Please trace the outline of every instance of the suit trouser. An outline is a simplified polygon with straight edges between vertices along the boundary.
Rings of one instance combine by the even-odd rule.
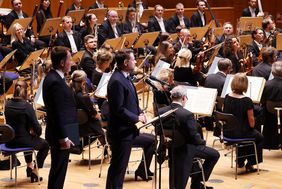
[[[132,140],[114,140],[116,141],[112,141],[111,147],[112,151],[112,156],[110,166],[108,170],[106,185],[106,189],[120,189],[123,187],[123,183],[126,170],[131,152]]]
[[[51,150],[51,166],[49,174],[48,187],[48,189],[63,189],[64,183],[68,165],[69,155],[69,151],[67,150],[61,150],[57,147],[53,147],[52,145]]]

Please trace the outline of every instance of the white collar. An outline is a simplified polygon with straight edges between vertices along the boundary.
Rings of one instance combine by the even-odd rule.
[[[64,74],[61,70],[57,69],[54,70],[59,74],[62,79],[64,79]]]
[[[73,35],[73,31],[72,30],[69,32],[65,30],[64,30],[67,35]]]
[[[158,22],[163,22],[163,18],[158,18],[156,15],[155,17]]]
[[[130,74],[128,72],[121,70],[121,71],[125,78],[127,78]]]

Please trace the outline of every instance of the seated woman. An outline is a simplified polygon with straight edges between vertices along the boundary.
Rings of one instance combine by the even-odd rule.
[[[81,109],[85,111],[87,113],[88,117],[88,121],[84,125],[80,125],[79,130],[80,137],[81,136],[85,136],[90,133],[94,133],[96,135],[102,135],[98,138],[102,145],[106,144],[105,139],[105,135],[103,130],[102,129],[100,121],[100,116],[94,107],[93,103],[90,98],[90,97],[86,92],[86,77],[87,79],[86,73],[82,70],[76,70],[72,73],[71,77],[71,81],[70,85],[73,91],[77,109]],[[88,141],[87,139],[83,141]]]
[[[81,32],[81,40],[84,41],[85,36],[90,35],[96,36],[95,37],[96,42],[97,40],[97,34],[98,36],[97,31],[98,28],[97,21],[98,20],[94,13],[88,13],[90,14],[86,14],[85,19],[85,26],[81,29],[80,34]],[[96,45],[97,47],[97,44]]]
[[[192,54],[190,50],[186,48],[182,48],[178,53],[178,55],[176,59],[174,71],[174,80],[178,82],[186,82],[191,85],[193,86],[197,86],[198,84],[197,82],[191,66],[190,63],[190,59],[192,58]]]
[[[159,60],[162,60],[170,64],[174,63],[173,62],[174,54],[174,49],[172,43],[168,41],[162,41],[159,46],[157,52],[155,56],[155,64],[157,64]]]
[[[272,73],[274,77],[273,79],[267,81],[265,85],[261,100],[261,102],[264,108],[265,119],[264,124],[263,130],[263,134],[265,138],[264,143],[264,148],[267,149],[277,149],[281,148],[281,142],[277,127],[277,116],[273,114],[272,114],[267,110],[266,105],[267,101],[271,101],[275,102],[280,103],[282,102],[282,62],[280,61],[279,61],[272,64]],[[280,118],[281,120],[281,116],[280,114]]]
[[[19,66],[21,66],[26,58],[31,52],[35,51],[34,42],[35,41],[31,41],[29,38],[25,37],[24,30],[23,32],[23,28],[19,23],[15,23],[17,24],[14,24],[12,30],[11,41],[12,47],[15,51],[16,48],[17,50],[15,53],[15,57]]]
[[[7,147],[13,148],[30,147],[38,150],[37,157],[38,168],[42,168],[47,155],[49,150],[49,146],[46,140],[39,137],[42,133],[42,129],[38,121],[34,110],[31,104],[27,102],[27,83],[24,81],[17,81],[15,85],[14,96],[12,99],[7,101],[5,108],[5,115],[6,121],[15,131],[15,138],[11,141],[7,143]],[[35,166],[32,161],[32,154],[28,153],[25,153],[25,160],[27,164],[27,170],[26,168],[27,177],[31,177],[31,182],[38,181],[38,174],[36,171]],[[39,179],[42,180],[42,178]]]
[[[232,138],[255,138],[255,141],[257,148],[258,163],[263,162],[263,155],[262,151],[263,143],[264,138],[262,134],[255,129],[254,128],[255,126],[254,107],[252,100],[248,97],[242,94],[247,91],[248,87],[248,80],[247,76],[243,73],[237,73],[233,78],[231,85],[231,90],[233,91],[225,96],[224,105],[224,112],[232,114],[236,117],[240,124],[238,125],[237,132],[227,133],[224,132],[224,136]],[[253,167],[256,163],[256,158],[253,156],[249,156],[247,157],[238,159],[238,167],[245,167],[247,172],[252,172],[257,171]],[[248,147],[239,149],[238,155],[242,156],[255,149],[246,148]],[[246,166],[245,164],[245,160],[247,160]]]

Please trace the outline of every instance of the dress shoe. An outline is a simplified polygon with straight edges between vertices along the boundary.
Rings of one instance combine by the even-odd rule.
[[[32,171],[33,169],[29,167],[26,168],[26,173],[27,177],[31,177]]]
[[[34,171],[36,170],[33,170],[30,177],[31,179],[31,183],[38,182],[38,180],[39,179],[39,181],[42,181],[44,179],[41,177],[38,178],[38,176],[38,174]]]
[[[149,170],[147,172],[148,176],[154,176],[154,173]]]
[[[257,172],[257,168],[256,170],[252,165],[246,165],[245,168],[246,168],[246,172],[249,173]]]
[[[201,184],[196,186],[192,185],[194,186],[191,185],[190,189],[205,189],[205,188],[204,184],[200,183]],[[214,189],[214,188],[210,186],[206,186],[206,189]]]
[[[135,171],[135,180],[136,182],[139,176],[143,181],[147,181],[152,180],[152,176],[151,178],[149,175],[147,179],[145,173],[139,172],[140,171]]]

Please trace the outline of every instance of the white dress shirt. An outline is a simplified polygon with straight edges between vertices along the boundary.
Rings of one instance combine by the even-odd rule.
[[[157,20],[161,29],[161,32],[166,32],[165,26],[164,23],[163,18],[159,18],[155,16],[155,17]]]
[[[66,31],[65,31],[70,42],[71,48],[71,50],[72,54],[78,52],[78,50],[75,42],[73,36],[73,31],[68,32]]]

